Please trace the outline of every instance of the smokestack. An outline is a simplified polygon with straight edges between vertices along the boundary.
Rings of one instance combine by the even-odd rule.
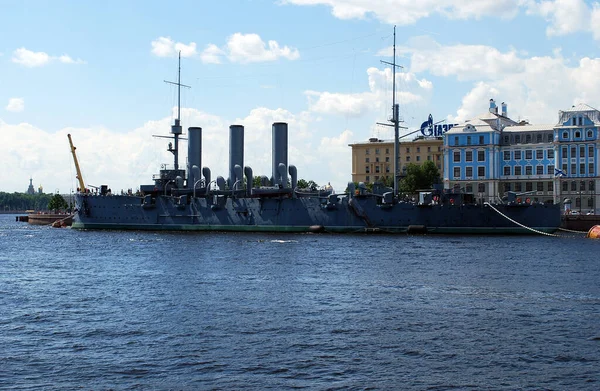
[[[198,178],[194,177],[194,172],[193,167],[201,168],[202,130],[202,127],[188,127],[188,151],[187,174],[187,187],[190,189],[194,187],[194,182],[200,179],[198,174]]]
[[[231,125],[229,128],[230,132],[229,155],[229,177],[228,182],[231,189],[237,181],[242,181],[243,179],[241,173],[236,172],[235,168],[236,166],[243,167],[244,153],[244,126],[240,125]]]
[[[288,164],[288,123],[278,122],[272,124],[272,168],[273,186],[281,185],[283,187],[287,187],[287,175],[286,175]],[[280,164],[283,164],[285,167],[283,171],[280,171]]]
[[[507,117],[507,104],[504,102],[502,102],[501,105],[501,110],[502,116]]]

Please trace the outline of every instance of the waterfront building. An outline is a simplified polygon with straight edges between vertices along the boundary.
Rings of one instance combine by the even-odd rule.
[[[507,108],[503,102],[500,114],[492,98],[488,112],[455,126],[444,134],[444,188],[459,188],[476,194],[481,202],[504,197],[508,191],[523,193],[523,200],[528,199],[533,202],[560,202],[570,198],[573,211],[600,213],[600,196],[596,192],[600,185],[600,178],[598,174],[600,112],[584,103],[560,112],[558,123],[553,125],[532,125],[524,121],[518,123],[507,116]]]
[[[393,164],[394,154],[394,140],[383,140],[376,138],[371,138],[366,142],[360,142],[349,144],[352,150],[352,181],[357,182],[372,183],[381,180],[386,177],[392,179],[394,174],[394,168]],[[433,161],[442,175],[443,169],[443,155],[442,148],[443,144],[442,137],[427,137],[420,135],[410,141],[401,141],[399,147],[399,157],[398,155],[400,177],[406,174],[406,166],[411,163],[420,164],[426,161]]]

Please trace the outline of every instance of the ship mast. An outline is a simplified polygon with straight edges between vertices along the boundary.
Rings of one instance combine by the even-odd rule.
[[[172,152],[174,155],[174,169],[178,170],[179,166],[178,159],[178,151],[179,137],[182,133],[182,128],[180,124],[180,112],[181,104],[180,106],[181,87],[192,88],[189,86],[181,84],[181,51],[179,52],[178,71],[178,79],[176,83],[174,82],[164,80],[165,83],[173,84],[178,86],[178,96],[177,117],[175,120],[175,124],[171,126],[171,133],[173,134],[174,142],[174,147],[169,143],[168,151]]]
[[[396,55],[396,26],[394,26],[393,41],[393,63],[381,60],[381,62],[392,66],[393,76],[393,96],[392,117],[389,121],[393,123],[394,129],[394,195],[396,196],[398,192],[399,164],[399,121],[399,105],[396,104],[396,68],[403,68],[395,63]],[[380,125],[391,126],[387,124],[382,124]]]

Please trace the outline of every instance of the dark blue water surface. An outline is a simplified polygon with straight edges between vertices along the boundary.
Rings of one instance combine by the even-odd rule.
[[[383,390],[512,389],[600,390],[600,241],[577,236],[548,237],[418,236],[299,234],[166,233],[70,230],[16,223],[14,215],[0,215],[0,389],[21,390],[196,389],[379,389]]]

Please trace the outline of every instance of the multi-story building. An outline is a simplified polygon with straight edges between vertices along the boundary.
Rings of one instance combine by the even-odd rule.
[[[560,202],[567,198],[572,199],[574,210],[600,212],[600,195],[594,191],[600,186],[598,174],[600,111],[583,104],[559,112],[559,122],[555,125],[531,125],[527,123],[518,123],[508,118],[505,103],[500,115],[494,101],[490,100],[489,112],[450,129],[444,134],[444,183],[446,188],[459,187],[468,192],[476,193],[481,201],[489,201],[505,195],[508,190],[523,194],[533,202]]]
[[[352,181],[357,182],[373,183],[380,180],[385,177],[393,178],[394,172],[394,144],[393,140],[381,140],[377,138],[370,138],[368,142],[363,142],[348,144],[352,149]],[[411,141],[402,141],[399,146],[399,157],[398,155],[400,177],[406,173],[406,166],[410,163],[421,164],[426,161],[433,161],[436,165],[441,174],[443,169],[442,148],[443,142],[441,137],[429,137],[419,136]]]

